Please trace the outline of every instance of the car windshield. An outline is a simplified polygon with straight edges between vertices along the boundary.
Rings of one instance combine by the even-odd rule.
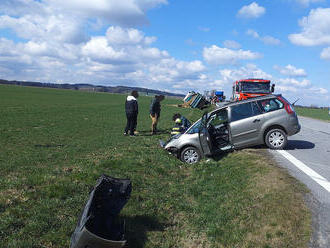
[[[265,83],[247,82],[241,82],[241,91],[244,93],[266,93],[266,94],[270,93],[270,83]]]
[[[200,129],[201,125],[201,119],[197,121],[187,130],[187,132],[185,133],[191,134],[198,133]]]

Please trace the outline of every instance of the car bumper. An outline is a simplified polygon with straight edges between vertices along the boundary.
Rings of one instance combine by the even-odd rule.
[[[301,128],[301,126],[298,122],[298,124],[296,124],[290,127],[290,129],[285,130],[287,131],[287,135],[290,136],[294,135],[300,132]]]
[[[159,140],[159,143],[162,148],[165,148],[166,144],[167,143],[162,140]]]
[[[296,129],[296,130],[295,134],[299,132],[300,132],[301,128],[301,125],[299,124],[295,127]]]
[[[297,126],[297,132],[295,133],[299,133],[301,129],[301,125],[299,123]]]
[[[161,147],[170,153],[176,155],[178,154],[179,149],[175,147],[167,147],[167,144],[169,144],[161,140],[159,140],[159,143]]]

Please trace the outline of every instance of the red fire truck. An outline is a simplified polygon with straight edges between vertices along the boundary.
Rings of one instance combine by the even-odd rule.
[[[238,101],[259,96],[270,94],[274,92],[275,86],[274,84],[270,84],[271,80],[257,79],[244,79],[234,82],[233,87],[232,101]]]

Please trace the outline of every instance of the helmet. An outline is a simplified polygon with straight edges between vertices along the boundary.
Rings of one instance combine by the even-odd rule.
[[[181,124],[182,122],[181,118],[177,118],[175,121],[176,124]]]

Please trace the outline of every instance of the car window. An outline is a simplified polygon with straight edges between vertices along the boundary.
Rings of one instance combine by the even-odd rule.
[[[193,124],[188,130],[187,133],[190,134],[198,133],[201,127],[201,120],[199,120]]]
[[[253,101],[248,103],[235,105],[236,106],[231,106],[231,122],[247,118],[260,114],[260,110]]]
[[[276,99],[271,99],[261,100],[258,102],[260,107],[261,108],[263,112],[270,112],[276,110],[281,109],[285,106],[284,105],[282,102],[275,98]]]
[[[227,110],[225,109],[223,109],[217,112],[212,115],[211,116],[209,120],[208,124],[210,124],[215,127],[216,127],[227,122],[228,121],[228,117]]]
[[[258,115],[263,113],[263,112],[256,102],[251,102],[252,106],[252,110],[254,115]]]

